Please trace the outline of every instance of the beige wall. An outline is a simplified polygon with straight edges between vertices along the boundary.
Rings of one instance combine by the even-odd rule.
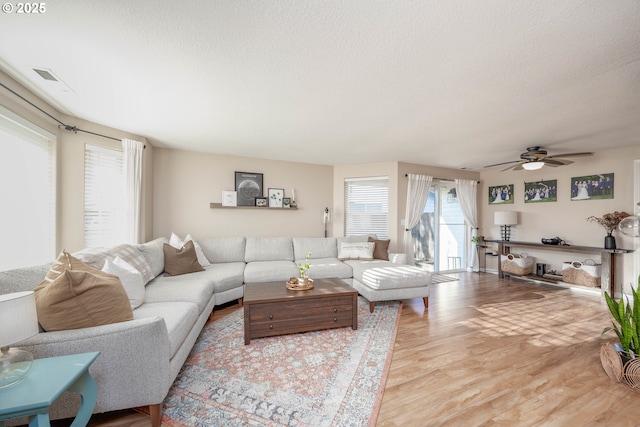
[[[631,214],[635,213],[634,200],[634,187],[634,160],[640,159],[640,146],[600,151],[592,157],[576,158],[574,164],[555,168],[545,167],[538,171],[506,171],[501,173],[499,169],[481,172],[480,200],[479,205],[481,221],[479,234],[491,239],[500,239],[500,228],[492,223],[495,210],[513,210],[519,212],[519,224],[512,227],[511,241],[523,241],[540,242],[541,238],[559,236],[569,244],[583,246],[602,247],[605,234],[604,229],[596,223],[585,221],[588,216],[600,216],[606,213],[616,211],[625,211]],[[614,198],[606,200],[595,200],[571,201],[570,188],[571,178],[595,173],[614,173]],[[538,180],[558,180],[558,201],[546,203],[524,203],[524,183]],[[583,260],[587,258],[593,258],[594,254],[560,254],[551,252],[517,249],[536,257],[536,261],[548,264],[548,267],[560,271],[563,261]],[[502,205],[488,205],[488,187],[514,183],[514,204]],[[635,283],[634,263],[639,254],[619,256],[618,271],[624,273],[616,285]],[[618,247],[633,249],[637,246],[639,240],[627,237],[618,232],[615,235]],[[497,269],[497,258],[488,258],[488,268]]]
[[[169,236],[172,231],[183,237],[189,232],[196,238],[200,236],[299,236],[324,237],[324,226],[322,222],[322,212],[326,206],[332,211],[332,167],[326,166],[201,153],[156,147],[154,157],[154,237]],[[284,188],[286,197],[291,197],[291,190],[294,189],[299,210],[261,209],[210,209],[210,202],[220,203],[223,190],[235,190],[235,171],[263,173],[264,177],[263,183],[265,197],[269,188]]]
[[[80,132],[76,134],[59,128],[57,122],[20,99],[3,87],[0,87],[0,104],[30,122],[56,135],[56,175],[57,221],[56,252],[66,249],[70,251],[77,251],[84,247],[83,229],[84,201],[84,144],[88,143],[117,149],[121,149],[120,142]],[[0,82],[62,122],[92,132],[99,133],[117,138],[130,138],[145,142],[144,138],[136,135],[84,121],[64,115],[27,90],[5,74],[0,71]],[[143,181],[143,233],[142,240],[147,240],[151,237],[152,217],[153,213],[151,209],[153,176],[153,148],[149,143],[144,154],[144,163],[145,173]]]

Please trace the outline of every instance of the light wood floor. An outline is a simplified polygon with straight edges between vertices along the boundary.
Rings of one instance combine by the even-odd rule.
[[[433,285],[426,312],[420,299],[405,301],[403,308],[392,361],[378,418],[379,426],[640,426],[640,395],[609,380],[601,366],[599,356],[600,344],[613,336],[601,338],[600,333],[610,322],[606,306],[598,297],[578,291],[517,281],[501,280],[490,274],[464,273],[455,276],[461,280]],[[144,415],[126,412],[93,417],[90,426],[148,427],[151,423]],[[238,309],[236,304],[216,312],[214,321]]]

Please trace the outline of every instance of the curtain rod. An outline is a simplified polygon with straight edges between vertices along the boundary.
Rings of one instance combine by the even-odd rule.
[[[442,178],[433,177],[432,179],[435,180],[448,182],[452,182],[456,181],[454,179]],[[405,174],[405,177],[408,177],[408,174]],[[475,181],[479,184],[481,182],[479,181]]]
[[[4,84],[0,82],[0,85],[13,94],[22,100],[27,103],[58,123],[58,128],[62,128],[68,131],[76,133],[81,132],[117,141],[121,141],[121,139],[85,130],[79,128],[75,126],[71,126],[64,123],[55,117],[44,110],[27,99],[10,88]],[[146,148],[146,145],[143,146]]]

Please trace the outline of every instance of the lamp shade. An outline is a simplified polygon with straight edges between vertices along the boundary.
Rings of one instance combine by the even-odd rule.
[[[541,169],[544,165],[544,162],[540,161],[534,161],[530,162],[522,163],[522,167],[526,170],[537,170]]]
[[[517,215],[517,211],[496,211],[494,214],[494,225],[514,225],[518,223]]]
[[[39,332],[35,299],[35,295],[33,291],[27,291],[0,295],[0,348],[10,346],[18,342],[37,334]]]

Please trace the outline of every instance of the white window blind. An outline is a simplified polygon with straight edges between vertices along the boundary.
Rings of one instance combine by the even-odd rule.
[[[115,245],[124,242],[124,204],[123,155],[121,151],[95,146],[86,144],[85,149],[85,198],[84,231],[84,247],[98,247]]]
[[[372,178],[351,178],[345,180],[345,236],[368,234],[374,234],[379,238],[384,239],[388,238],[388,208],[389,204],[388,189],[388,177],[376,177]]]
[[[55,258],[56,190],[55,181],[55,136],[23,119],[0,106],[0,183],[0,197],[2,204],[0,211],[0,221],[4,244],[0,245],[0,271],[46,263]]]

